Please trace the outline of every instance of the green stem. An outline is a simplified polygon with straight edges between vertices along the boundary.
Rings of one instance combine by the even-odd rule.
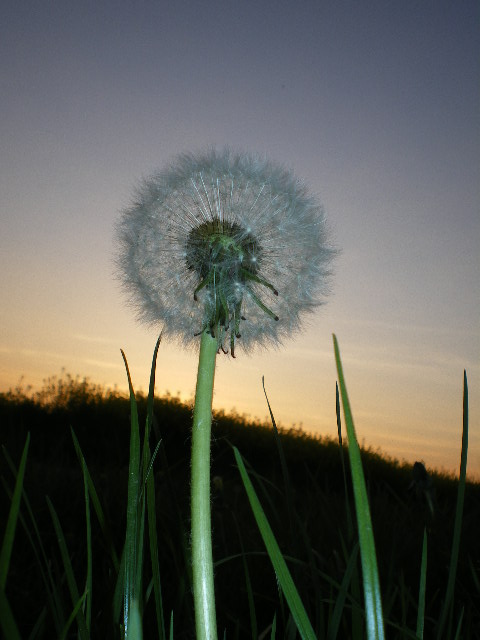
[[[217,340],[206,331],[202,332],[193,420],[191,474],[191,533],[192,553],[193,587],[197,640],[213,640],[217,638],[213,573],[210,503],[210,458],[211,416],[216,354],[218,349]]]

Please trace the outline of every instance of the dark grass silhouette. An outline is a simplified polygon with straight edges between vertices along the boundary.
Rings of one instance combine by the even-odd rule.
[[[226,629],[228,638],[251,637],[269,628],[276,612],[277,637],[287,637],[288,611],[276,584],[275,576],[254,522],[231,450],[234,444],[255,473],[257,490],[318,637],[326,637],[326,631],[338,590],[357,540],[356,532],[349,528],[339,444],[332,439],[312,438],[299,429],[280,429],[290,477],[295,518],[286,522],[284,484],[272,426],[221,412],[214,415],[212,451],[212,515],[218,626],[221,633]],[[88,380],[67,376],[49,379],[40,393],[33,394],[20,388],[0,396],[0,441],[17,467],[28,431],[31,437],[24,487],[31,504],[51,570],[59,587],[66,618],[72,609],[46,498],[48,494],[60,518],[76,577],[81,585],[86,568],[85,509],[82,471],[74,449],[70,426],[78,439],[105,513],[112,539],[108,540],[92,516],[93,592],[92,638],[120,638],[119,628],[113,623],[112,604],[116,575],[111,558],[112,547],[120,557],[125,537],[125,513],[130,433],[128,397],[92,384]],[[457,482],[448,476],[430,472],[436,500],[433,515],[425,492],[414,481],[413,467],[366,449],[362,454],[371,508],[388,638],[413,638],[416,618],[423,529],[429,531],[425,637],[434,637],[448,576]],[[151,450],[162,441],[154,466],[160,565],[164,614],[168,621],[173,610],[175,638],[193,638],[194,626],[189,563],[189,499],[191,408],[170,396],[155,400]],[[18,523],[6,592],[22,634],[26,638],[44,611],[37,638],[52,638],[53,624],[38,565],[25,528]],[[467,482],[454,610],[458,618],[463,607],[465,637],[480,637],[479,587],[480,557],[477,534],[480,521],[480,485]],[[358,585],[359,561],[345,605],[338,637],[349,638],[363,608]],[[14,480],[4,455],[0,467],[4,488],[0,494],[0,533],[7,517]],[[145,604],[144,637],[155,637],[154,603]],[[146,398],[137,394],[141,425],[145,422]],[[332,389],[332,433],[336,433],[334,393]],[[249,581],[254,598],[254,617],[249,602]],[[148,569],[143,583],[148,586]]]

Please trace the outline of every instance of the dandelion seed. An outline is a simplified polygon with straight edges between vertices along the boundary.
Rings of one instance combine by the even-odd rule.
[[[123,213],[117,229],[120,247],[118,262],[120,277],[140,320],[156,325],[162,324],[164,335],[173,337],[186,346],[199,344],[196,336],[207,330],[219,340],[219,347],[234,354],[238,343],[247,351],[256,346],[277,345],[286,336],[301,329],[302,318],[324,302],[334,250],[329,243],[323,208],[291,172],[257,156],[225,150],[179,156],[171,166],[147,179],[138,187],[136,202]]]

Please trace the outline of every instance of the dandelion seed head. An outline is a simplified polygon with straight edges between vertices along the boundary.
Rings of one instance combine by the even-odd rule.
[[[170,166],[146,179],[138,186],[133,204],[123,211],[116,230],[119,247],[117,263],[119,278],[139,319],[151,325],[162,326],[165,336],[170,336],[186,346],[198,343],[198,334],[207,329],[219,337],[219,345],[232,351],[238,346],[248,351],[257,346],[279,345],[284,338],[300,329],[303,319],[325,301],[335,248],[330,244],[323,208],[291,172],[259,156],[226,150],[179,155]]]

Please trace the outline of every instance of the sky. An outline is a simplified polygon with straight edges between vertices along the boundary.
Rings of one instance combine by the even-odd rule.
[[[358,438],[362,444],[405,461],[458,474],[461,447],[463,371],[467,370],[470,398],[469,476],[480,480],[480,387],[479,138],[480,4],[476,1],[347,2],[302,0],[106,1],[21,2],[5,1],[0,26],[0,296],[0,392],[21,384],[39,388],[47,377],[68,372],[111,387],[127,388],[120,348],[125,350],[136,389],[147,389],[153,348],[160,329],[138,325],[115,276],[114,225],[139,180],[170,162],[178,153],[227,146],[265,155],[292,170],[323,203],[336,245],[340,248],[328,302],[310,320],[306,329],[277,350],[217,359],[214,406],[263,419],[268,415],[261,382],[263,376],[277,422],[331,437],[336,437],[333,333],[337,334]],[[159,350],[156,394],[170,393],[190,402],[194,392],[198,356],[164,340]]]

